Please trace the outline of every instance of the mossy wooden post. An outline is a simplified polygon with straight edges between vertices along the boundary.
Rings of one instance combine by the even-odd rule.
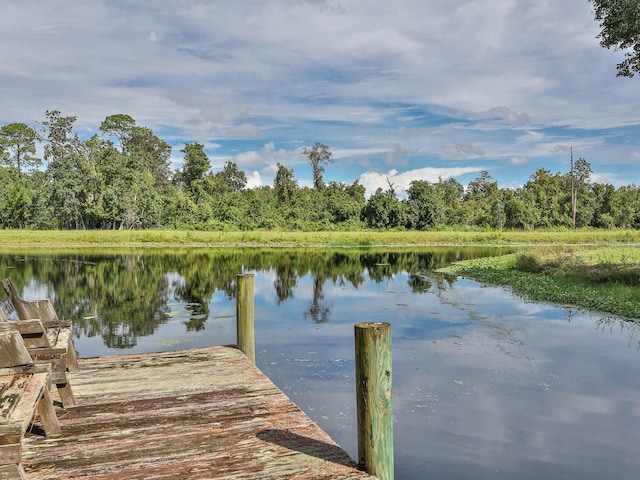
[[[392,384],[391,324],[379,322],[363,322],[355,325],[355,360],[357,407],[358,453],[359,468],[383,480],[394,480]]]
[[[237,274],[236,297],[237,342],[238,348],[255,364],[254,318],[254,274]]]

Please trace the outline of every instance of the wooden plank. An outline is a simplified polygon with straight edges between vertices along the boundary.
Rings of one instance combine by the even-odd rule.
[[[26,348],[19,332],[11,331],[13,332],[0,332],[0,368],[29,364],[31,361],[31,356]]]
[[[51,302],[49,299],[35,300],[26,300],[22,299],[17,289],[10,278],[5,278],[0,282],[13,306],[18,316],[22,320],[38,318],[44,323],[55,322],[60,322]]]
[[[32,318],[39,318],[37,315],[33,316],[28,315],[28,311],[25,311],[21,308],[23,303],[17,290],[11,279],[7,278],[0,281],[6,293],[7,297],[11,302],[19,318],[23,319]]]
[[[0,445],[11,445],[15,444],[20,443],[24,433],[22,422],[4,423],[0,423]],[[4,458],[1,455],[0,458]]]
[[[61,431],[55,410],[50,396],[49,389],[45,386],[43,389],[41,397],[37,405],[39,416],[44,430],[47,437],[60,436]]]
[[[9,321],[10,317],[15,311],[13,305],[8,297],[5,297],[0,303],[0,321]]]
[[[67,370],[72,373],[75,373],[79,371],[79,367],[77,355],[73,342],[72,330],[69,325],[68,329],[64,328],[69,332],[69,336],[67,340],[67,350],[66,352]]]
[[[5,423],[10,423],[14,411],[18,408],[30,379],[29,375],[19,375],[8,378],[3,375],[2,383],[8,382],[9,384],[5,389],[2,396],[0,398],[0,422]]]
[[[4,465],[19,464],[21,461],[21,439],[16,442],[9,444],[0,444],[0,465]]]
[[[0,465],[0,480],[27,480],[28,478],[21,464],[17,464],[15,465]]]
[[[77,407],[68,410],[59,419],[64,435],[54,441],[28,435],[23,442],[23,461],[32,480],[47,479],[93,478],[100,480],[123,479],[284,479],[340,479],[361,480],[374,478],[356,469],[353,460],[324,432],[314,423],[238,350],[226,347],[81,360],[81,371],[73,376]]]
[[[7,417],[7,422],[22,422],[24,431],[26,431],[31,423],[41,399],[46,392],[48,394],[48,385],[50,374],[48,371],[47,373],[38,373],[21,376],[16,381],[21,381],[26,378],[28,382],[24,385],[22,393],[16,405]],[[49,410],[48,415],[52,414]]]
[[[0,376],[13,376],[18,375],[38,373],[49,372],[51,371],[51,367],[49,363],[42,363],[40,364],[35,364],[23,365],[14,367],[0,368]]]
[[[27,319],[14,322],[18,329],[22,335],[33,335],[37,334],[42,335],[45,331],[41,321],[38,319]]]
[[[65,381],[54,379],[57,375],[52,373],[52,382],[56,384],[58,395],[62,403],[65,408],[76,406],[75,398],[69,382],[65,375]]]

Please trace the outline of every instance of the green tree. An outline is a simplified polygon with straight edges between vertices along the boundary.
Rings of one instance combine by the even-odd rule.
[[[153,177],[154,184],[157,189],[161,190],[168,186],[170,182],[170,157],[172,148],[166,141],[156,136],[151,129],[145,127],[135,126],[131,130],[131,135],[126,144],[126,152],[129,158],[133,168],[149,171]]]
[[[406,203],[401,202],[396,196],[394,190],[390,189],[385,192],[379,187],[374,194],[370,196],[362,212],[362,217],[367,227],[381,229],[388,228],[405,227],[409,221],[409,216]]]
[[[278,163],[278,169],[274,181],[274,188],[278,202],[285,207],[292,207],[298,187],[297,182],[294,178],[294,174],[292,170]]]
[[[39,158],[35,157],[36,152],[36,148],[35,144],[37,135],[35,130],[23,123],[12,123],[0,127],[0,159],[3,164],[15,169],[19,178],[24,168],[40,166],[42,162]]]
[[[252,229],[273,229],[284,225],[281,211],[274,191],[272,187],[268,185],[253,189],[245,189],[241,191],[242,199],[242,214],[243,224]]]
[[[613,47],[617,50],[625,50],[625,60],[617,65],[617,76],[632,77],[640,71],[640,6],[638,0],[591,0],[594,6],[594,14],[602,29],[598,36],[601,46],[608,49]]]
[[[206,173],[210,170],[211,166],[209,159],[204,150],[204,145],[197,143],[186,144],[184,149],[180,151],[184,154],[184,160],[182,172],[180,172],[180,180],[187,190],[193,191],[194,183],[203,179]]]
[[[31,199],[31,204],[28,221],[29,220],[28,227],[36,229],[52,229],[56,228],[55,213],[51,204],[49,196],[49,178],[47,172],[39,170],[35,170],[27,177]]]
[[[247,181],[246,175],[244,171],[239,170],[237,165],[235,162],[227,161],[222,169],[214,175],[216,176],[225,190],[229,190],[233,192],[238,192],[246,187]]]
[[[128,158],[131,167],[141,171],[146,170],[153,174],[155,187],[159,190],[163,190],[169,185],[171,176],[170,165],[171,146],[164,140],[155,135],[153,131],[146,127],[138,126],[133,118],[125,114],[115,114],[105,118],[100,127],[101,133],[118,138],[120,146],[120,153]]]
[[[134,118],[124,114],[115,114],[107,117],[100,126],[101,133],[118,138],[120,145],[120,152],[110,148],[103,157],[99,169],[103,176],[105,187],[103,198],[103,210],[112,228],[146,228],[159,225],[162,217],[163,195],[169,195],[171,183],[170,161],[171,147],[166,141],[155,135],[151,129],[136,125]]]
[[[331,222],[335,224],[344,224],[348,222],[352,228],[359,225],[361,213],[365,203],[365,188],[356,181],[351,185],[347,185],[342,183],[330,182],[323,193],[326,200],[326,207],[331,218]]]
[[[616,199],[615,204],[617,207],[613,214],[615,223],[615,225],[621,228],[640,228],[640,189],[634,184],[630,184],[632,185],[619,187],[616,193]]]
[[[493,226],[493,210],[498,211],[500,207],[495,202],[500,202],[498,185],[487,171],[482,171],[477,178],[473,180],[468,184],[464,197],[464,203],[466,204],[469,217],[468,221],[473,225],[482,226]]]
[[[316,142],[313,147],[309,148],[305,147],[302,152],[308,159],[312,167],[313,173],[313,185],[314,189],[319,190],[323,188],[324,186],[323,176],[324,170],[323,164],[328,164],[333,163],[332,154],[329,147],[319,142]]]
[[[579,158],[574,164],[572,155],[571,166],[571,170],[569,174],[571,198],[572,224],[574,229],[577,226],[585,226],[589,225],[593,211],[593,199],[589,194],[589,180],[592,172],[590,164],[583,158]],[[580,198],[580,208],[578,208],[578,198]]]
[[[462,200],[464,193],[464,187],[456,179],[452,178],[445,180],[441,179],[434,185],[443,202],[443,223],[449,226],[460,226],[463,222],[463,217]]]
[[[121,151],[124,154],[127,145],[132,136],[133,129],[135,125],[135,120],[127,114],[117,114],[106,117],[100,126],[100,130],[105,134],[116,137],[118,139]]]
[[[567,187],[567,182],[565,177],[559,173],[552,174],[548,169],[541,168],[529,177],[529,181],[524,186],[528,196],[527,198],[533,201],[535,205],[535,209],[539,211],[539,216],[534,226],[537,227],[571,227],[570,193]]]
[[[407,190],[408,197],[407,202],[412,228],[419,230],[425,230],[434,228],[442,224],[444,220],[445,206],[444,201],[437,189],[435,185],[425,180],[415,180],[410,183],[410,187]]]
[[[3,225],[12,228],[23,228],[28,225],[30,209],[32,202],[30,191],[20,182],[15,182],[11,187],[1,214]]]
[[[105,140],[94,134],[91,138],[82,144],[82,154],[83,160],[81,167],[85,176],[85,182],[86,186],[85,191],[83,208],[85,219],[85,224],[87,228],[104,228],[106,217],[103,208],[104,197],[107,191],[103,176],[101,175],[100,166],[106,153],[110,150],[116,151],[111,141]]]
[[[505,226],[506,220],[506,216],[505,207],[500,190],[498,195],[493,196],[490,203],[488,225],[495,229],[501,230]]]
[[[59,111],[47,111],[45,115],[47,119],[41,123],[44,129],[43,138],[46,143],[44,149],[45,160],[48,162],[47,173],[49,179],[48,188],[48,196],[58,227],[62,228],[75,229],[85,228],[82,205],[86,190],[85,177],[80,167],[82,146],[77,134],[73,132],[73,126],[76,120],[75,116],[62,116]]]
[[[614,226],[615,220],[615,213],[619,207],[615,189],[613,185],[607,184],[595,183],[592,187],[596,207],[594,213],[592,225],[598,228],[603,228],[610,229]]]
[[[531,192],[523,188],[519,188],[515,190],[505,190],[503,194],[505,221],[504,227],[515,229],[532,229],[536,224],[540,214],[539,209],[536,204]]]

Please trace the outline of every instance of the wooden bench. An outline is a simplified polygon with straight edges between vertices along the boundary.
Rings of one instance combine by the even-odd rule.
[[[49,300],[24,301],[20,298],[11,280],[5,279],[1,282],[8,296],[0,302],[0,323],[20,333],[33,361],[37,363],[50,363],[52,370],[52,383],[56,385],[61,400],[64,407],[75,406],[75,401],[67,373],[78,371],[78,362],[73,343],[71,322],[64,322],[59,320]],[[44,320],[38,317],[28,317],[28,315],[39,311],[46,315]],[[12,321],[11,317],[15,310],[19,320]],[[53,315],[45,313],[53,310]],[[31,304],[31,309],[24,307]],[[19,310],[15,305],[19,305]]]
[[[51,364],[34,364],[20,334],[6,329],[2,326],[0,330],[0,480],[27,479],[22,463],[22,439],[32,424],[37,409],[44,433],[48,436],[60,436],[61,431],[49,391],[51,376]]]

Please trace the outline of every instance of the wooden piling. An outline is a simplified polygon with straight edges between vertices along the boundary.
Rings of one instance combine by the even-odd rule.
[[[359,468],[383,480],[393,480],[394,476],[392,392],[391,324],[381,322],[363,322],[355,325],[355,355],[358,444],[358,458]]]
[[[237,347],[255,364],[254,316],[254,274],[238,274],[236,288],[236,313],[237,335]]]

